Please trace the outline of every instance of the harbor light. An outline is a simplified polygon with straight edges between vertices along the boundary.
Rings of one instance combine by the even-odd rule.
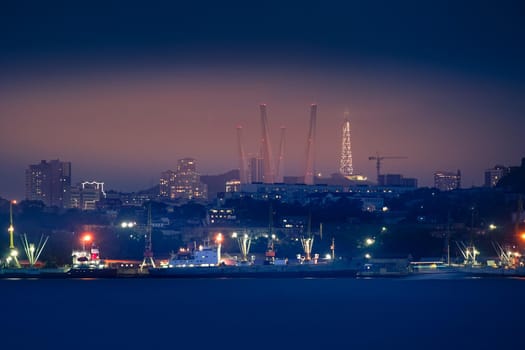
[[[232,238],[237,238],[237,232],[233,232],[232,234]]]
[[[386,212],[390,209],[386,206],[383,206],[382,209],[383,212]]]
[[[525,232],[522,232],[520,235],[521,240],[525,241]]]
[[[327,253],[325,256],[326,261],[327,260],[331,260],[332,258],[331,254]]]
[[[387,227],[383,226],[381,229],[381,232],[386,232],[387,231]]]
[[[494,230],[498,227],[496,225],[492,224],[489,225],[489,230]]]
[[[223,240],[223,236],[222,233],[218,233],[216,237],[216,243],[220,244],[220,242],[221,244]]]
[[[123,221],[125,222],[122,222],[120,226],[122,227],[120,228],[134,228],[132,227],[136,226],[136,222],[127,221]]]
[[[10,256],[13,257],[17,257],[18,255],[18,251],[16,249],[12,249],[10,252]]]
[[[366,259],[370,259],[371,257],[372,256],[368,253],[366,253],[365,256]]]
[[[365,244],[368,246],[373,245],[375,242],[375,240],[371,238],[367,238],[365,241]]]
[[[85,247],[86,243],[88,243],[92,241],[92,235],[88,233],[89,234],[85,234],[81,239],[82,243],[82,249],[84,252],[86,248]]]

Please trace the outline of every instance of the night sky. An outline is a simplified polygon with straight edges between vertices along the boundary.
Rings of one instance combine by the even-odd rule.
[[[421,186],[431,185],[434,170],[462,170],[464,187],[482,184],[484,170],[497,164],[517,165],[525,155],[524,126],[525,118],[525,3],[521,1],[438,1],[353,1],[248,2],[118,2],[13,2],[0,10],[0,197],[24,198],[24,171],[29,163],[58,158],[72,162],[73,182],[84,180],[104,181],[109,189],[138,190],[157,184],[161,170],[174,169],[177,159],[188,156],[196,158],[201,174],[217,174],[237,167],[236,126],[243,125],[246,152],[258,152],[260,133],[258,104],[267,103],[272,145],[276,154],[280,126],[287,127],[285,174],[301,175],[304,170],[306,141],[310,103],[318,103],[317,171],[327,175],[338,170],[342,123],[345,109],[350,110],[354,170],[375,179],[375,164],[367,157],[376,154],[405,156],[409,159],[384,161],[383,172],[419,178]]]

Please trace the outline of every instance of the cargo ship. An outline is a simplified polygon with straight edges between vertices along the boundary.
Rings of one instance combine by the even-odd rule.
[[[67,272],[67,277],[78,278],[108,278],[117,277],[117,268],[110,267],[100,257],[99,249],[92,241],[91,235],[87,235],[82,238],[82,250],[74,250],[72,253],[72,267]],[[86,244],[90,245],[90,249],[86,250]]]
[[[149,276],[154,277],[177,278],[303,278],[310,277],[314,278],[329,277],[355,277],[359,268],[343,262],[333,262],[319,263],[313,261],[293,264],[284,259],[276,259],[270,264],[266,263],[261,265],[253,264],[245,264],[241,263],[233,265],[227,265],[221,258],[221,244],[211,246],[207,241],[203,244],[193,249],[181,249],[169,259],[168,263],[163,266],[149,269]]]

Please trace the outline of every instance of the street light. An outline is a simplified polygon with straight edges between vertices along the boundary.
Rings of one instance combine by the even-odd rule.
[[[368,246],[373,245],[375,242],[376,241],[372,238],[368,238],[365,240],[365,244]]]

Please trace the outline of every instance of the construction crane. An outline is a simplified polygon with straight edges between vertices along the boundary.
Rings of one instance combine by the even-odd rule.
[[[377,152],[375,156],[371,156],[367,159],[371,160],[375,160],[376,162],[377,178],[377,182],[379,186],[380,183],[380,173],[381,161],[385,159],[407,159],[407,157],[401,156],[380,156]]]

